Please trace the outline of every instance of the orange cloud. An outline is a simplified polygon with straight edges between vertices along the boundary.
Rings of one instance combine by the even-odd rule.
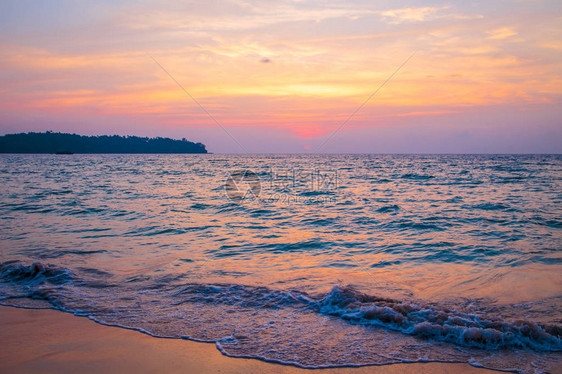
[[[499,40],[508,38],[519,34],[511,27],[504,27],[493,30],[486,32],[489,34],[488,39],[494,39]]]

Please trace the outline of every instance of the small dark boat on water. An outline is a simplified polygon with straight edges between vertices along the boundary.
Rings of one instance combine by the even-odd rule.
[[[57,155],[73,155],[74,153],[75,152],[67,151],[58,151],[54,153]]]

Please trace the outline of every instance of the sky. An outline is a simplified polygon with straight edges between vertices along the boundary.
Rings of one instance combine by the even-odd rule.
[[[404,1],[208,0],[202,1],[134,0],[0,0],[0,134],[47,130],[91,135],[111,134],[184,138],[206,144],[208,151],[216,153],[562,153],[562,1]]]

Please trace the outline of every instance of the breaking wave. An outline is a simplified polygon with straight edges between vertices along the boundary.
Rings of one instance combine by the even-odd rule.
[[[391,330],[428,339],[434,339],[464,346],[486,349],[523,348],[539,351],[562,351],[562,326],[543,326],[524,320],[509,322],[499,319],[490,320],[482,319],[475,315],[466,314],[458,311],[433,307],[423,307],[410,302],[381,298],[360,293],[350,287],[335,287],[332,291],[317,302],[318,309],[321,313],[339,317],[350,322],[381,327]]]
[[[562,352],[562,327],[557,325],[543,325],[520,319],[510,322],[499,318],[483,317],[437,306],[426,306],[410,300],[397,300],[364,294],[349,286],[344,287],[336,286],[327,294],[312,295],[296,290],[287,291],[233,284],[187,284],[169,294],[172,299],[171,306],[178,307],[186,303],[222,305],[239,308],[268,309],[277,309],[286,308],[311,310],[319,314],[338,318],[350,323],[381,328],[424,339],[447,342],[460,346],[490,350],[497,350],[509,348],[525,349],[541,352]],[[58,285],[70,282],[74,279],[73,273],[69,270],[39,263],[24,265],[12,262],[0,264],[0,278],[3,282],[25,286],[29,293],[17,296],[49,300],[53,290],[39,287],[46,284]],[[82,281],[83,285],[90,288],[106,288]]]

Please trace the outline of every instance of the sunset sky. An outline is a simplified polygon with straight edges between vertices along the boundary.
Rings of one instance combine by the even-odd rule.
[[[562,1],[324,1],[278,0],[138,1],[4,0],[0,1],[0,134],[51,130],[89,135],[108,134],[174,137],[204,142],[210,152],[412,153],[562,153]],[[343,122],[368,99],[383,82],[414,53],[405,66],[342,127]],[[220,123],[220,127],[166,74],[153,58],[163,67]]]

